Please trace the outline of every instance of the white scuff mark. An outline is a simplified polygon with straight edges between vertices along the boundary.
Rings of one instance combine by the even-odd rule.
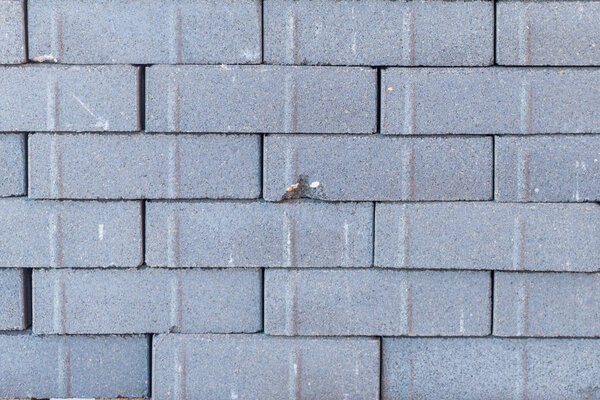
[[[104,237],[104,226],[103,224],[99,224],[98,227],[98,234],[99,240],[101,240],[102,241]]]
[[[45,55],[40,55],[35,57],[30,60],[37,63],[43,63],[47,62],[56,63],[58,62],[57,58],[50,54],[43,54]]]
[[[237,393],[236,389],[231,389],[231,400],[237,400],[239,398]]]
[[[232,265],[234,261],[233,256],[233,250],[231,250],[230,253],[228,263],[230,265]]]
[[[539,191],[539,188],[535,188],[534,191],[536,193],[540,192]]]
[[[320,182],[319,181],[315,181],[311,183],[310,186],[312,188],[316,188],[320,186]]]
[[[465,314],[464,310],[461,310],[461,314],[460,318],[459,329],[460,333],[463,334],[465,333]]]
[[[72,96],[92,117],[96,119],[95,127],[103,128],[104,130],[108,130],[109,126],[109,122],[105,119],[96,115],[81,99],[76,96],[77,95],[72,94]]]

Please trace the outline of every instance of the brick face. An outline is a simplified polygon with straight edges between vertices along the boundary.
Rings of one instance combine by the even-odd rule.
[[[0,197],[7,197],[25,195],[26,190],[25,185],[26,170],[25,165],[25,161],[26,145],[24,136],[16,134],[0,134]]]
[[[23,2],[19,0],[2,0],[0,3],[0,64],[17,64],[25,62],[26,57],[25,53],[24,22],[24,9]]]
[[[21,330],[27,329],[29,322],[27,293],[29,284],[28,277],[24,270],[20,269],[0,269],[0,331]]]

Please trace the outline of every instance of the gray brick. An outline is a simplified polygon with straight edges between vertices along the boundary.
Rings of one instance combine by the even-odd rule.
[[[26,62],[24,34],[25,30],[24,25],[24,16],[23,7],[24,1],[16,0],[0,0],[0,64],[16,64]]]
[[[309,269],[305,270],[265,270],[265,333],[273,335],[314,335],[417,336],[473,336],[490,334],[491,310],[491,296],[490,273],[471,271],[401,271],[374,269],[356,270],[332,269],[328,270]]]
[[[189,0],[183,1],[161,0],[81,0],[74,4],[69,0],[30,0],[28,10],[29,44],[30,58],[50,54],[61,63],[98,64],[115,64],[200,63],[204,64],[225,63],[261,63],[261,2],[256,0]]]
[[[360,2],[350,1],[266,0],[264,4],[265,36],[265,61],[278,64],[409,65],[491,65],[493,57],[493,3],[489,1],[445,2],[378,1]]]
[[[27,328],[29,324],[28,307],[28,302],[26,292],[29,285],[28,277],[23,269],[0,269],[0,331],[11,330],[22,330]]]
[[[16,134],[0,134],[0,197],[21,196],[26,194],[25,181],[26,168],[25,159],[25,136]]]
[[[147,135],[133,134],[129,135],[81,134],[68,135],[36,134],[29,138],[29,196],[33,198],[70,198],[83,199],[106,198],[258,198],[261,192],[260,137],[255,135]]]
[[[305,201],[281,203],[251,202],[193,202],[187,203],[149,202],[146,209],[146,263],[152,266],[185,267],[371,267],[372,245],[372,205],[368,203],[320,203]]]
[[[489,200],[492,196],[492,174],[493,170],[492,141],[490,137],[400,137],[329,135],[318,136],[306,135],[275,135],[265,137],[264,154],[264,197],[268,200],[278,200],[287,194],[286,190],[301,179],[318,186],[314,192],[320,198],[330,200]]]
[[[284,132],[313,133],[372,133],[376,128],[376,74],[374,69],[364,68],[326,67],[243,66],[152,66],[146,71],[147,129],[154,132],[255,132],[280,133]]]
[[[379,341],[370,338],[279,338],[259,335],[157,335],[153,342],[153,399],[281,399],[285,398],[304,399],[376,399],[379,391]]]
[[[546,1],[542,2],[528,1],[498,1],[497,6],[497,60],[498,64],[523,65],[600,65],[600,31],[597,26],[600,19],[600,3],[596,1]]]
[[[147,338],[142,336],[121,337],[117,336],[36,336],[28,334],[0,334],[0,363],[2,370],[0,377],[0,393],[5,397],[34,397],[39,398],[58,397],[62,398],[79,397],[142,397],[148,394],[149,367],[148,362],[149,342]]]
[[[35,270],[33,274],[33,331],[38,334],[106,334],[159,333],[173,332],[202,333],[256,332],[262,329],[262,287],[260,270],[252,269],[202,270],[198,269],[178,270],[150,269],[134,270]]]
[[[600,336],[600,274],[554,273],[505,273],[499,272],[495,274],[494,289],[494,335],[502,336],[559,337],[557,336],[596,337]]]
[[[521,137],[509,136],[496,138],[495,145],[495,199],[499,201],[542,202],[567,202],[600,201],[600,136],[595,135],[575,136],[562,136],[537,136]]]
[[[600,69],[552,68],[393,68],[382,71],[381,130],[387,134],[464,134],[595,133],[600,132],[600,97],[595,89],[600,85]]]
[[[138,113],[137,68],[130,66],[78,66],[31,65],[15,67],[0,67],[0,90],[4,95],[0,97],[0,131],[134,131],[139,129]]]
[[[600,341],[588,339],[548,339],[448,338],[412,339],[384,338],[382,349],[382,399],[402,399],[406,398],[443,400],[470,399],[505,399],[509,400],[532,399],[586,399],[597,398],[600,393],[598,387],[598,376],[600,372]]]
[[[375,266],[402,268],[429,268],[564,271],[600,271],[600,255],[597,250],[600,246],[600,207],[596,204],[536,204],[464,203],[431,203],[411,204],[391,203],[377,204],[375,222]]]
[[[140,204],[135,202],[80,202],[32,201],[20,199],[2,199],[0,206],[0,267],[107,267],[111,266],[126,267],[134,267],[140,265],[142,260],[141,231],[141,215]]]

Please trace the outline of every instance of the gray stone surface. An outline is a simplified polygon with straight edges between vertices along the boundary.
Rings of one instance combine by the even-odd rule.
[[[600,341],[588,339],[511,339],[489,338],[432,338],[428,339],[384,338],[382,349],[382,400],[410,398],[428,400],[454,400],[505,399],[510,400],[533,399],[596,399],[600,393],[598,386],[598,376],[600,372]]]
[[[0,133],[0,197],[21,196],[26,193],[25,181],[26,177],[26,166],[25,161],[26,143],[24,135],[14,134],[8,134]]]
[[[0,334],[0,363],[2,370],[0,377],[0,393],[5,397],[65,398],[120,397],[143,397],[148,395],[149,381],[149,340],[143,336],[38,336],[26,334]]]
[[[597,24],[600,19],[600,1],[498,1],[496,8],[496,39],[497,63],[504,65],[600,65],[600,31]]]
[[[162,333],[171,332],[206,333],[256,332],[262,329],[262,282],[260,269],[249,269],[205,270],[201,269],[173,270],[158,269],[94,270],[34,270],[33,275],[33,331],[37,334],[105,334]]]
[[[600,207],[596,204],[534,204],[476,203],[456,203],[415,203],[411,204],[391,203],[377,204],[375,222],[375,266],[398,268],[427,268],[563,271],[600,271],[600,224]]]
[[[68,0],[30,0],[28,8],[29,48],[30,58],[42,55],[53,55],[60,63],[85,64],[139,64],[184,63],[214,64],[219,63],[261,63],[261,2],[256,0],[187,0],[183,1],[163,0],[83,0],[75,2]]]
[[[280,338],[261,335],[185,335],[170,334],[155,336],[153,342],[153,399],[288,399],[376,399],[379,392],[379,340],[368,338]]]
[[[353,335],[376,336],[481,336],[490,334],[491,310],[491,294],[490,273],[481,271],[403,271],[372,269],[356,270],[334,269],[276,270],[265,270],[265,333],[271,335],[319,335],[338,336]]]
[[[146,114],[147,130],[154,132],[206,132],[335,133],[370,133],[376,130],[376,70],[368,68],[304,67],[276,66],[224,66],[151,66],[146,71]]]
[[[229,201],[225,202],[149,202],[146,209],[146,263],[151,266],[184,267],[371,267],[372,248],[373,210],[371,203],[330,203],[306,201],[278,203]]]
[[[495,142],[495,200],[513,202],[569,202],[600,201],[600,136],[596,135],[554,135],[552,136],[514,136],[496,137]]]
[[[0,92],[4,93],[0,98],[0,131],[134,131],[139,129],[138,112],[138,71],[135,67],[123,65],[119,66],[67,66],[45,65],[0,67]]]
[[[493,58],[493,3],[489,1],[463,1],[455,2],[433,1],[378,1],[358,2],[350,0],[339,1],[283,0],[265,0],[264,5],[264,24],[265,62],[277,64],[398,65],[449,65],[453,66],[468,65],[491,65]]]
[[[492,140],[488,137],[400,137],[329,135],[316,136],[310,135],[269,135],[264,138],[264,199],[276,201],[280,200],[290,186],[298,182],[301,177],[320,189],[319,197],[328,200],[379,201],[386,200],[491,200],[493,174]]]
[[[0,267],[40,268],[45,267],[136,267],[142,263],[141,212],[139,202],[111,202],[33,201],[14,198],[16,199],[0,199]]]
[[[261,191],[261,152],[260,137],[255,135],[149,135],[133,134],[127,135],[85,134],[62,135],[48,134],[35,134],[29,138],[29,197],[36,198],[114,199],[129,198],[258,198]]]
[[[24,20],[23,5],[24,1],[16,0],[0,0],[0,64],[17,64],[26,62],[24,34]]]
[[[554,273],[510,273],[496,272],[494,283],[494,336],[566,337],[600,337],[600,274]]]
[[[600,69],[554,68],[511,68],[493,67],[489,68],[390,68],[382,71],[381,98],[381,131],[386,134],[467,134],[592,133],[600,132],[600,94],[594,89],[600,85]]]
[[[28,277],[23,269],[0,269],[0,331],[15,330],[22,330],[27,328],[29,324],[29,317],[28,312],[29,306],[26,293],[29,285]]]

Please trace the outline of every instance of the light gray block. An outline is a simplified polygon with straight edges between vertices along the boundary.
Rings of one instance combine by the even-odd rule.
[[[538,136],[520,137],[516,136],[496,137],[495,142],[495,199],[499,201],[520,202],[567,202],[600,201],[600,136],[594,135],[575,136],[571,135],[559,135],[557,136]]]
[[[162,0],[81,0],[75,3],[69,0],[30,0],[28,8],[29,46],[30,58],[43,55],[51,55],[62,63],[85,64],[139,64],[184,63],[214,64],[219,63],[261,63],[261,2],[256,0],[188,0],[184,1]]]
[[[146,209],[146,263],[151,266],[182,267],[371,267],[372,248],[373,206],[369,203],[320,203],[307,201],[282,203],[250,202],[193,202],[187,203],[149,202]]]
[[[155,336],[153,342],[153,398],[158,399],[284,399],[376,399],[379,392],[379,340],[369,338],[279,338],[260,335],[182,335],[171,334]]]
[[[33,198],[117,199],[125,198],[256,198],[261,195],[261,150],[260,137],[255,135],[147,135],[133,134],[129,135],[81,134],[68,135],[36,134],[29,138],[29,196]]]
[[[2,369],[0,376],[0,393],[6,397],[31,397],[40,398],[57,397],[61,398],[80,397],[144,397],[148,395],[149,380],[149,340],[142,336],[38,336],[27,334],[2,334],[0,338],[0,362]]]
[[[339,1],[283,0],[265,0],[264,5],[264,20],[265,62],[278,64],[399,65],[491,65],[493,58],[493,3],[489,1],[464,1],[454,2],[432,1],[379,1],[357,2],[349,0]]]
[[[600,19],[600,2],[596,1],[498,1],[496,8],[496,39],[497,63],[503,65],[600,65],[600,31],[597,24]]]
[[[0,269],[0,331],[13,330],[23,330],[27,328],[29,324],[29,319],[28,310],[29,306],[26,292],[29,285],[28,277],[23,269]]]
[[[486,200],[492,199],[492,175],[493,171],[492,140],[488,137],[424,137],[420,138],[404,137],[357,136],[269,135],[264,138],[264,199],[275,201],[280,200],[291,186],[303,179],[317,188],[319,197],[328,200],[378,201],[385,200]],[[311,197],[310,193],[298,193]]]
[[[381,131],[386,134],[474,134],[595,133],[600,132],[600,93],[594,89],[600,85],[600,69],[554,68],[493,68],[390,68],[382,71],[381,98]]]
[[[24,15],[23,8],[24,1],[16,0],[0,0],[0,64],[18,64],[26,61],[24,34],[25,30],[24,25]]]
[[[573,336],[580,337],[600,337],[600,274],[552,273],[508,273],[496,272],[494,283],[494,336],[566,337]]]
[[[554,339],[442,338],[418,339],[384,338],[382,349],[382,399],[401,399],[410,398],[428,400],[459,400],[500,399],[514,400],[529,399],[589,399],[598,397],[598,376],[600,372],[600,341],[587,339]]]
[[[0,67],[0,91],[4,94],[0,98],[0,131],[134,131],[139,129],[138,112],[138,69],[131,66],[79,66],[30,65],[24,66]]]
[[[490,334],[491,310],[491,294],[490,273],[481,271],[401,271],[374,269],[356,270],[332,269],[328,270],[309,269],[305,270],[265,270],[265,333],[272,335],[315,335],[338,336],[353,335],[376,336],[481,336]]]
[[[375,266],[398,268],[473,269],[559,271],[596,271],[600,270],[600,216],[600,207],[595,204],[538,204],[464,203],[415,203],[411,204],[391,203],[377,204],[375,222]]]
[[[142,263],[141,212],[139,202],[78,202],[34,201],[19,199],[2,199],[0,205],[0,267],[42,268],[47,267],[136,267]]]
[[[25,150],[26,142],[24,135],[14,134],[2,134],[0,136],[0,197],[21,196],[26,194],[25,180],[26,170]]]
[[[376,72],[372,68],[258,66],[224,66],[151,66],[146,71],[146,112],[147,130],[153,132],[195,132],[336,133],[370,133],[376,130]]]

